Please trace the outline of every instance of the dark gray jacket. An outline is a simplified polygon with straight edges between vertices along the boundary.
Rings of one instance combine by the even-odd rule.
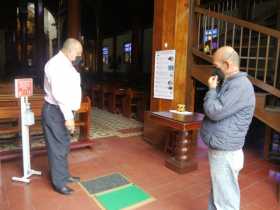
[[[253,87],[245,72],[240,72],[225,80],[220,89],[210,89],[207,93],[204,99],[204,108],[205,116],[200,133],[201,137],[206,145],[207,145],[212,149],[234,151],[242,148],[244,144],[245,138],[254,113],[255,105],[255,95]]]

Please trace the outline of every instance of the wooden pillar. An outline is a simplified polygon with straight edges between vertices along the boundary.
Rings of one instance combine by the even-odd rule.
[[[70,38],[74,38],[79,39],[81,34],[80,35],[81,31],[80,12],[80,0],[68,0],[68,37]]]
[[[277,1],[277,25],[276,27],[279,31],[280,29],[280,1]]]
[[[113,36],[113,44],[112,55],[113,69],[115,76],[117,73],[118,64],[117,51],[117,36],[115,33]]]
[[[95,53],[95,67],[97,72],[99,76],[101,76],[103,72],[103,68],[102,51],[102,47],[103,35],[101,29],[101,16],[102,4],[101,0],[96,0],[95,5],[95,9],[96,27],[96,36]]]
[[[142,70],[141,65],[142,57],[142,43],[143,31],[141,25],[140,20],[138,17],[134,17],[133,19],[132,38],[132,63],[134,67],[131,72],[138,73]]]
[[[151,83],[151,94],[150,111],[167,111],[171,109],[176,109],[177,104],[186,104],[189,111],[193,111],[194,86],[192,79],[191,81],[189,58],[192,55],[189,44],[190,26],[192,26],[191,19],[190,4],[194,0],[154,0],[154,13],[153,36],[152,64]],[[173,100],[158,99],[153,97],[154,93],[153,92],[154,87],[155,55],[156,51],[161,50],[173,50],[174,48],[176,52],[174,82],[174,96]],[[150,119],[149,112],[146,112],[144,122],[144,139],[153,144],[159,146],[169,141],[169,137],[168,133],[173,132],[165,128],[154,124]]]
[[[19,57],[17,53],[17,46],[18,38],[16,33],[17,29],[17,6],[18,8],[17,2],[13,1],[10,1],[5,3],[6,7],[5,9],[6,11],[5,18],[3,18],[7,25],[7,28],[6,35],[2,41],[4,41],[4,45],[2,49],[1,50],[2,55],[1,56],[3,60],[1,60],[0,68],[2,68],[0,71],[3,70],[0,74],[1,79],[10,75],[13,75],[18,66],[18,59]]]
[[[188,93],[186,96],[186,109],[193,112],[195,111],[195,81],[192,79],[191,74],[191,69],[193,64],[195,60],[195,56],[193,56],[192,51],[193,46],[198,42],[198,36],[197,38],[198,30],[198,23],[197,18],[195,18],[194,10],[195,6],[200,4],[200,0],[189,0],[189,4],[188,15],[189,16],[188,21],[188,34],[187,61],[187,66],[186,87],[186,92]]]
[[[35,73],[37,77],[37,81],[36,82],[42,86],[43,86],[43,71],[46,58],[46,41],[44,33],[44,9],[43,0],[36,0],[35,3],[35,43],[34,56],[35,62],[34,60],[35,68]]]
[[[187,57],[189,56],[188,45],[189,15],[190,17],[189,8],[189,4],[188,0],[154,0],[154,16],[153,39],[153,56],[151,90],[151,103],[150,105],[151,111],[165,111],[176,108],[176,105],[180,103],[187,104],[187,86],[189,81],[187,79],[189,76],[189,71],[187,71]],[[176,51],[176,59],[174,83],[174,99],[172,100],[158,99],[153,97],[154,64],[155,52],[158,50],[169,50],[174,48]]]
[[[98,74],[102,74],[103,70],[102,49],[102,39],[103,41],[102,35],[100,31],[100,29],[101,28],[97,27],[96,32],[96,42],[94,46],[95,56],[95,67],[96,71]]]
[[[20,60],[22,65],[25,66],[27,63],[27,13],[28,15],[27,6],[27,2],[23,0],[21,2],[20,0],[19,12],[20,30]]]

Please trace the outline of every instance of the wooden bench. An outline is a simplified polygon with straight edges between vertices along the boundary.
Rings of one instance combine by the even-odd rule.
[[[80,134],[79,138],[82,139],[89,139],[91,123],[91,101],[89,97],[87,96],[85,97],[84,97],[79,110],[78,110],[76,114],[77,118],[75,121],[75,126],[80,128]]]
[[[18,134],[20,131],[20,119],[21,115],[20,110],[20,100],[11,95],[0,95],[0,126],[1,124],[0,132],[0,136],[5,135],[14,134],[14,136],[18,136]],[[43,104],[43,96],[41,95],[35,95],[32,97],[30,97],[29,101],[31,104],[32,111],[34,112],[35,118],[35,125],[30,126],[30,133],[31,135],[37,133],[42,133],[41,125],[40,121],[41,117],[41,111]]]
[[[131,118],[133,111],[134,108],[136,112],[136,116],[138,120],[142,121],[144,120],[144,116],[145,102],[144,93],[141,91],[137,91],[130,88],[126,91],[126,95],[123,99],[123,103],[122,101],[124,113],[123,111],[123,113],[125,117]]]
[[[21,115],[20,110],[20,100],[15,98],[10,95],[0,95],[0,135],[14,134],[14,137],[18,137],[21,130],[20,127],[20,119]],[[84,97],[80,109],[76,112],[77,120],[75,121],[76,127],[80,127],[80,133],[78,142],[71,143],[71,149],[79,148],[84,147],[91,147],[93,142],[89,140],[89,134],[91,122],[91,118],[90,114],[91,108],[91,102],[89,97]],[[31,108],[34,113],[35,117],[35,125],[30,126],[30,132],[31,140],[33,134],[35,135],[42,134],[41,119],[41,113],[44,102],[42,95],[35,95],[34,97],[30,97],[29,101],[31,104]],[[12,151],[6,151],[0,152],[0,159],[9,159],[17,157],[21,155],[21,150],[16,150]],[[34,154],[45,152],[45,147],[39,147],[34,150]]]

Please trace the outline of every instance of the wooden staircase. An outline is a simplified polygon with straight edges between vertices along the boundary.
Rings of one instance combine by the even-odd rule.
[[[280,31],[272,29],[256,24],[242,20],[238,18],[225,15],[202,8],[198,6],[193,6],[192,9],[193,14],[191,47],[192,47],[193,58],[191,68],[191,75],[193,79],[197,80],[206,85],[213,68],[212,63],[212,55],[216,49],[211,47],[209,52],[205,53],[204,48],[206,43],[205,40],[205,31],[209,30],[218,29],[218,33],[216,37],[212,36],[210,44],[215,41],[219,47],[226,45],[232,46],[241,56],[241,70],[247,72],[251,81],[255,87],[256,93],[256,104],[255,117],[277,132],[280,132],[280,108],[272,104],[268,106],[267,102],[269,97],[279,102],[280,98]]]

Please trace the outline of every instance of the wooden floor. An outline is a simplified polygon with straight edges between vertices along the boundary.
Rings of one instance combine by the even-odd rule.
[[[128,138],[113,138],[106,140],[100,140],[95,142],[93,150],[85,149],[71,152],[69,158],[71,175],[79,176],[85,180],[115,172],[120,172],[125,175],[133,182],[141,187],[152,195],[157,200],[138,209],[141,210],[206,210],[209,190],[209,173],[207,157],[207,150],[200,142],[197,156],[199,167],[198,171],[183,175],[179,175],[164,167],[164,162],[165,156],[162,152],[158,151],[142,140],[142,137],[132,137]],[[33,168],[43,172],[43,177],[33,177],[31,184],[24,184],[12,182],[11,176],[21,176],[21,164],[20,160],[0,163],[0,210],[97,210],[99,209],[93,200],[76,184],[71,185],[75,190],[74,194],[70,196],[63,196],[53,191],[48,180],[47,160],[46,156],[38,156],[33,158],[32,163]],[[276,198],[276,184],[274,178],[276,176],[273,165],[261,159],[255,150],[245,152],[245,167],[240,176],[241,194],[242,197],[241,202],[242,210],[275,210],[280,208]]]

